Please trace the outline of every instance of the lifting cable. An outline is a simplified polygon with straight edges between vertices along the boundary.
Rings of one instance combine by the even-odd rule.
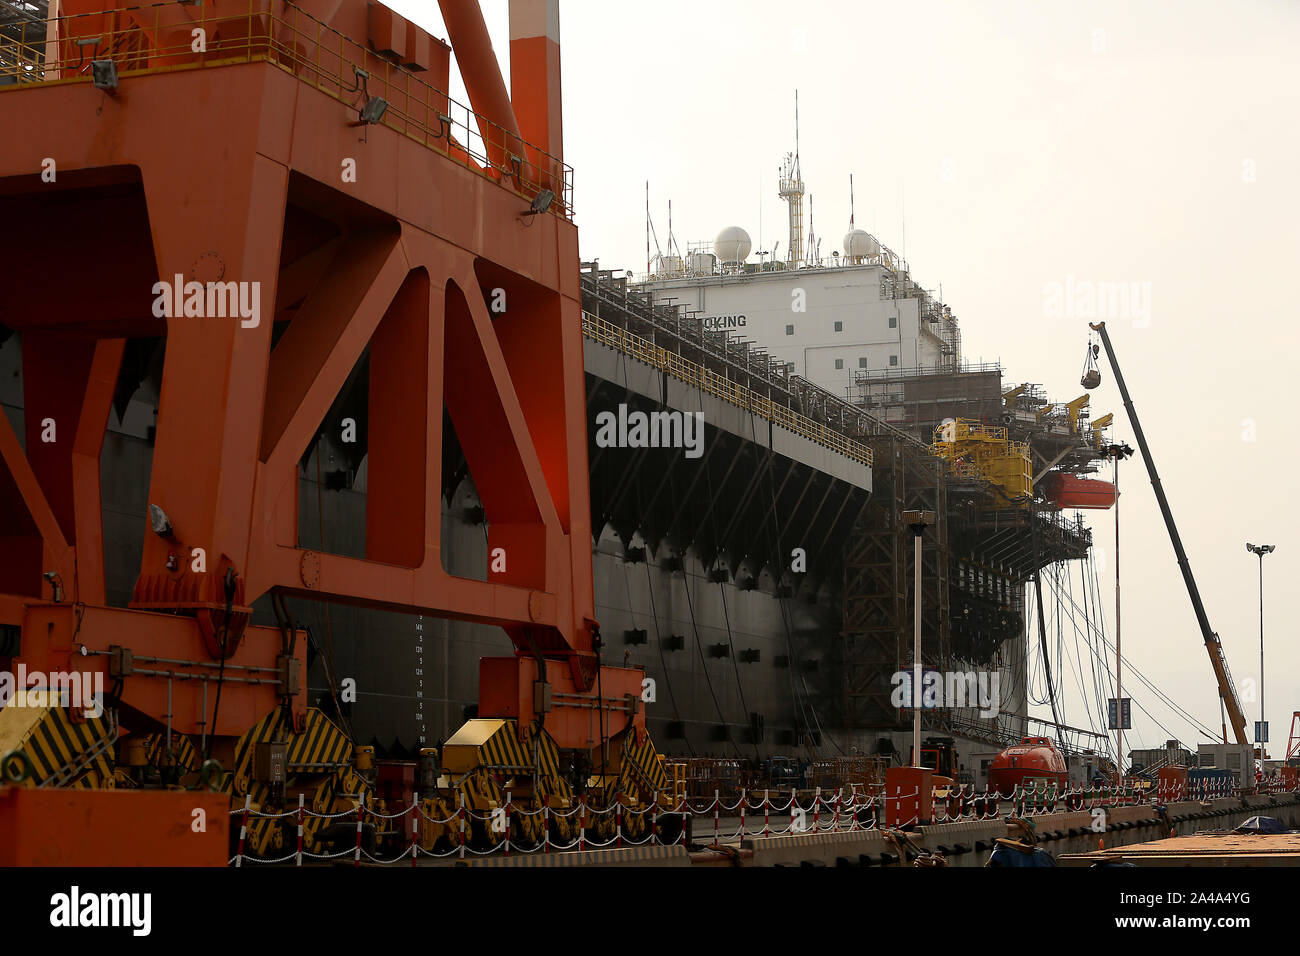
[[[1122,661],[1138,679],[1162,702],[1169,706],[1177,716],[1186,721],[1196,732],[1215,740],[1216,736],[1205,728],[1196,718],[1178,705],[1162,691],[1140,670],[1125,656]],[[1170,737],[1175,736],[1157,720],[1151,714],[1136,698],[1131,698],[1136,706]],[[1089,650],[1103,664],[1103,668],[1108,668],[1108,662],[1100,656],[1100,652],[1089,644]],[[1103,637],[1101,642],[1107,650],[1113,649],[1113,644]],[[1075,604],[1075,610],[1080,609]]]
[[[684,741],[693,758],[695,753],[685,729],[676,700],[666,662],[653,592],[654,588],[650,569],[648,541],[646,545],[647,558],[644,562],[647,575],[647,587],[651,613],[662,671],[673,711],[674,721],[682,727]],[[628,561],[624,560],[623,565],[629,615],[635,630],[636,623],[629,577]],[[644,514],[639,483],[635,489],[639,514]]]
[[[694,641],[703,672],[716,713],[722,725],[725,729],[728,725],[714,689],[701,646],[699,632],[693,609],[693,604],[690,593],[690,572],[687,566],[685,552],[682,557],[683,584],[694,636]],[[668,479],[674,500],[680,500],[677,496],[673,472],[670,466],[668,473]],[[728,731],[727,738],[738,756],[743,756]],[[630,389],[625,389],[630,398],[631,394]],[[707,469],[707,463],[702,466]]]
[[[675,721],[682,726],[683,738],[692,757],[696,756],[695,752],[685,731],[685,724],[681,719],[680,713],[672,687],[671,680],[664,655],[662,637],[657,618],[653,592],[653,582],[648,560],[646,566],[648,588],[651,612],[656,634],[656,641],[658,645],[661,664],[670,699]],[[631,598],[629,584],[629,603]]]
[[[683,562],[684,579],[683,583],[693,630],[697,652],[710,694],[718,716],[724,728],[728,727],[709,674],[706,661],[703,652],[700,634],[694,613],[689,581],[690,575]],[[738,757],[744,757],[729,731],[727,737]]]
[[[1086,350],[1085,362],[1081,376],[1080,385],[1086,389],[1093,389],[1099,386],[1101,382],[1101,375],[1097,360],[1100,348],[1096,341],[1096,333],[1090,333],[1088,339]]]
[[[1162,702],[1171,708],[1175,714],[1187,722],[1196,731],[1217,740],[1217,735],[1182,707],[1132,664],[1128,658],[1123,658],[1123,663],[1130,667],[1139,680]],[[1108,649],[1113,645],[1106,643]]]
[[[223,580],[225,599],[225,605],[220,644],[221,656],[219,664],[216,694],[213,711],[212,732],[207,735],[207,745],[204,757],[206,762],[211,756],[211,747],[217,731],[217,723],[224,679],[224,671],[227,653],[228,629],[233,606],[233,602],[236,586],[236,575],[233,566],[228,566]]]
[[[828,741],[841,756],[845,755],[843,748],[828,734],[822,729],[815,705],[809,697],[806,680],[801,674],[800,681],[803,685],[804,695],[800,695],[795,684],[794,671],[800,662],[794,650],[794,640],[789,620],[789,610],[785,598],[780,595],[780,580],[784,573],[784,549],[781,542],[782,533],[773,477],[769,468],[768,477],[768,487],[774,531],[775,562],[773,566],[781,572],[777,577],[778,593],[778,604],[785,633],[790,662],[790,680],[792,700],[798,713],[803,717],[803,727],[815,727],[819,738]],[[753,444],[757,447],[764,447],[759,445],[752,413],[750,419]],[[769,446],[768,454],[773,456],[774,452]]]
[[[1042,592],[1040,567],[1042,550],[1036,509],[1031,502],[1030,517],[1033,534],[1034,562],[1035,568],[1033,579],[1034,589],[1038,606],[1038,632],[1047,685],[1048,698],[1053,720],[1057,730],[1058,743],[1065,749],[1065,743],[1060,731],[1061,723],[1056,703],[1056,693],[1051,668],[1046,633],[1046,622],[1042,606]]]
[[[728,637],[729,648],[743,712],[750,714],[745,698],[734,645],[727,607],[725,584],[719,580],[720,595]],[[755,760],[762,762],[756,734],[752,733],[755,756]]]
[[[743,716],[741,726],[749,727],[751,718],[744,692],[737,660],[736,650],[730,625],[726,602],[725,582],[718,580],[727,634],[729,653],[731,659]],[[724,544],[719,538],[716,509],[710,506],[709,511],[713,532],[715,559]],[[705,478],[710,501],[717,502],[713,485],[711,469],[705,466]],[[754,742],[756,759],[761,759],[756,738]],[[700,411],[703,412],[703,392],[699,396]],[[702,431],[705,426],[702,418],[697,421]],[[735,746],[733,740],[733,744],[739,756],[739,748]],[[703,432],[700,437],[702,442],[704,438]]]

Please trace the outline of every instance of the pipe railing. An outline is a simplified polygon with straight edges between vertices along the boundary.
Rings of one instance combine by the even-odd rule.
[[[573,214],[573,169],[531,143],[518,157],[506,148],[507,162],[492,163],[488,145],[504,148],[517,142],[514,134],[458,102],[411,71],[336,30],[286,0],[249,0],[246,11],[216,16],[211,5],[170,2],[116,8],[49,19],[42,23],[17,23],[0,37],[0,94],[36,84],[92,83],[92,62],[113,60],[120,85],[127,85],[132,78],[160,73],[256,62],[270,62],[336,100],[360,112],[370,98],[385,99],[388,108],[374,121],[533,200],[546,188],[556,195],[549,211],[571,221]]]
[[[869,447],[741,385],[609,322],[583,312],[583,334],[645,363],[651,365],[728,403],[753,412],[763,418],[864,465],[872,465],[872,453]]]

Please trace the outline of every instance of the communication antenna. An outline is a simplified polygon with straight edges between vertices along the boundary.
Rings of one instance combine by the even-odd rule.
[[[901,231],[901,257],[906,268],[906,240],[905,217],[905,185],[900,179],[900,209]]]
[[[818,242],[816,238],[813,214],[813,196],[810,194],[808,198],[809,206],[809,224],[808,231],[807,250],[805,254],[805,260],[807,264],[816,264],[816,249]]]
[[[671,256],[674,254],[674,240],[672,228],[672,203],[670,198],[668,201],[668,241],[667,239],[668,255]]]
[[[779,195],[789,206],[788,254],[790,266],[797,269],[800,264],[804,249],[803,206],[804,184],[801,177],[798,146],[799,134],[797,90],[795,96],[795,149],[793,153],[787,153],[782,168],[779,183]]]
[[[651,238],[653,237],[656,256],[662,259],[662,251],[658,244],[657,234],[654,229],[650,212],[649,195],[649,185],[647,180],[646,191],[646,210],[647,244],[646,252],[647,256],[647,279],[651,278],[653,260],[651,256]]]
[[[854,199],[854,192],[853,175],[851,172],[850,177],[850,221],[849,226],[850,232],[853,231],[855,224]]]

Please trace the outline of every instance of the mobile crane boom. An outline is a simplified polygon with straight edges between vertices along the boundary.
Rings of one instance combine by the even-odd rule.
[[[1245,717],[1240,706],[1219,637],[1211,627],[1185,551],[1139,420],[1121,372],[1104,322],[1090,324],[1090,328],[1099,333],[1131,424],[1174,550],[1216,677],[1219,693],[1238,743],[1249,747]],[[1226,726],[1223,735],[1226,742]]]

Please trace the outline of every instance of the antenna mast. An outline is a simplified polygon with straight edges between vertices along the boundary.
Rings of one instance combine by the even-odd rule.
[[[791,268],[797,268],[803,263],[804,247],[803,207],[804,184],[801,177],[798,148],[799,132],[797,90],[795,96],[795,152],[787,153],[782,169],[779,185],[779,195],[789,206],[788,260]]]
[[[806,264],[811,265],[818,265],[817,256],[817,250],[818,242],[815,231],[813,211],[813,198],[811,193],[808,198],[808,231],[807,250],[805,257]]]

